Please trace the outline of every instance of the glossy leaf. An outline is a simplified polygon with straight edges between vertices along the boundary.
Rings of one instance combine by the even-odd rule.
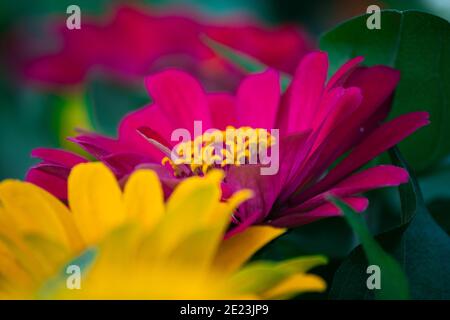
[[[365,223],[363,217],[355,212],[344,203],[337,199],[332,200],[343,212],[346,219],[358,236],[360,240],[369,264],[379,267],[380,273],[380,289],[374,289],[375,298],[380,300],[395,299],[408,299],[409,296],[408,283],[407,279],[402,269],[396,260],[384,251],[380,245],[375,241]]]
[[[408,279],[411,298],[416,299],[450,299],[450,293],[450,252],[450,238],[439,226],[428,212],[422,199],[420,188],[416,181],[414,174],[410,171],[411,180],[408,188],[403,187],[399,189],[402,200],[402,209],[405,223],[397,228],[379,235],[376,238],[386,252],[392,255],[400,264]],[[330,297],[334,299],[369,299],[374,297],[374,291],[367,289],[366,282],[367,277],[366,270],[368,263],[361,246],[359,246],[344,261],[335,274],[330,293]],[[406,168],[405,162],[399,151],[394,149],[390,153],[394,163],[401,164]],[[398,280],[393,280],[395,285]]]
[[[336,71],[339,65],[353,57],[361,55],[365,57],[365,64],[370,66],[379,64],[388,65],[401,71],[401,79],[396,92],[391,115],[395,116],[413,111],[424,110],[430,113],[431,125],[424,128],[400,144],[400,148],[405,157],[415,170],[423,170],[436,163],[450,152],[450,129],[450,71],[450,27],[448,21],[426,13],[415,11],[404,11],[386,10],[381,12],[381,29],[369,30],[366,25],[368,15],[357,17],[343,23],[322,36],[320,42],[320,48],[328,52],[330,59],[330,72]]]

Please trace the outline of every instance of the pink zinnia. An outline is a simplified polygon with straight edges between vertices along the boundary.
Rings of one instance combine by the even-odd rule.
[[[383,123],[389,112],[393,93],[399,80],[399,72],[386,66],[361,67],[362,57],[357,57],[347,62],[327,81],[328,62],[327,53],[315,52],[306,56],[300,63],[286,92],[281,94],[279,73],[272,69],[246,77],[239,86],[236,95],[222,93],[206,94],[196,80],[184,72],[169,70],[147,77],[145,83],[153,103],[126,116],[120,125],[119,138],[115,140],[92,133],[84,133],[72,139],[99,160],[107,164],[115,173],[119,180],[125,179],[136,167],[147,166],[159,172],[168,193],[179,180],[168,166],[159,165],[165,154],[147,140],[144,135],[171,149],[175,144],[169,141],[172,131],[177,128],[192,128],[194,121],[203,121],[203,129],[214,128],[223,129],[227,126],[271,129],[277,127],[280,131],[280,171],[275,175],[262,177],[256,165],[226,166],[226,181],[223,186],[224,194],[237,188],[252,188],[256,196],[241,206],[234,216],[235,227],[232,232],[236,232],[252,224],[268,224],[284,227],[293,227],[314,221],[321,218],[339,215],[340,210],[326,199],[329,194],[340,198],[359,213],[368,207],[368,200],[360,194],[375,188],[399,185],[408,181],[408,174],[404,169],[391,165],[379,165],[368,169],[358,170],[365,164],[428,123],[428,114],[424,112],[413,112]],[[72,166],[86,160],[76,155],[60,150],[39,149],[34,152],[34,156],[42,158],[43,162],[30,170],[28,180],[37,184],[64,200],[66,196],[66,177]],[[345,154],[339,163],[330,170],[331,165]]]
[[[183,67],[201,77],[212,79],[215,84],[225,80],[225,85],[233,85],[242,73],[213,52],[201,39],[202,34],[252,56],[267,65],[286,72],[293,71],[298,60],[312,49],[306,35],[298,26],[288,25],[273,27],[264,26],[259,22],[247,18],[227,19],[222,23],[208,23],[199,18],[195,18],[195,13],[179,15],[170,11],[162,14],[136,7],[123,6],[115,10],[110,21],[104,23],[83,17],[81,30],[68,30],[64,22],[58,23],[56,28],[63,43],[59,51],[25,60],[24,74],[30,79],[52,85],[80,85],[91,70],[96,69],[127,79],[141,79],[149,73],[167,66]]]

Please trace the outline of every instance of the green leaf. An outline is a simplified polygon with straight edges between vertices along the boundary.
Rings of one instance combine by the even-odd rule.
[[[257,59],[228,46],[203,35],[202,38],[203,42],[217,54],[245,73],[257,73],[265,70],[269,67],[257,60]],[[281,76],[281,85],[282,91],[285,91],[289,84],[291,80],[290,76],[284,73],[280,72]]]
[[[339,217],[333,217],[324,219],[290,230],[267,245],[262,248],[254,257],[255,260],[281,260],[298,256],[320,254],[326,256],[331,259],[341,259],[347,256],[354,247],[358,244],[351,229],[345,221]]]
[[[379,266],[381,273],[381,288],[375,290],[374,294],[376,299],[384,300],[391,299],[408,299],[409,295],[408,288],[408,281],[402,269],[395,259],[382,250],[380,245],[374,240],[367,227],[362,216],[356,213],[344,203],[337,199],[332,200],[344,213],[344,215],[348,222],[359,237],[369,264]]]
[[[450,235],[450,182],[450,163],[445,163],[429,172],[419,177],[420,184],[422,188],[424,199],[431,214],[438,224]]]
[[[450,165],[446,165],[446,166],[436,169],[426,175],[420,176],[420,183],[422,187],[424,198],[427,203],[440,199],[450,199]]]
[[[433,218],[439,225],[449,236],[450,234],[450,199],[439,199],[432,201],[428,206],[430,212],[433,217]]]
[[[252,258],[253,261],[283,261],[287,259],[302,256],[320,255],[325,256],[329,259],[329,264],[315,268],[314,273],[320,276],[328,283],[332,282],[333,276],[342,259],[346,257],[357,244],[356,238],[353,232],[345,220],[340,217],[333,217],[324,219],[293,229],[288,230],[286,233],[272,241],[259,250]],[[327,291],[322,293],[314,293],[302,294],[301,299],[326,299],[328,295]]]
[[[428,212],[422,198],[420,188],[411,170],[410,173],[409,188],[398,188],[402,199],[402,213],[405,218],[405,224],[376,236],[377,240],[385,251],[393,256],[400,264],[408,279],[410,294],[413,299],[450,299],[450,293],[450,252],[450,238],[439,226]],[[369,299],[373,297],[373,291],[369,291],[365,284],[368,275],[366,273],[367,261],[360,245],[349,256],[338,269],[335,275],[330,292],[330,297],[336,299]],[[398,149],[394,149],[390,153],[393,163],[401,164],[404,168],[408,168]]]
[[[417,210],[424,209],[425,207],[422,192],[416,177],[412,174],[413,170],[403,158],[398,148],[394,146],[389,152],[391,159],[392,163],[397,166],[405,168],[410,174],[410,182],[399,186],[399,195],[401,203],[401,216],[400,226],[401,226],[411,221],[415,214]]]
[[[370,66],[380,64],[390,66],[401,71],[401,80],[398,86],[393,103],[392,116],[396,116],[413,111],[424,110],[430,113],[431,125],[424,128],[400,144],[400,149],[408,161],[415,170],[423,170],[436,163],[446,155],[450,153],[450,129],[450,71],[450,29],[448,21],[432,15],[416,11],[404,11],[386,10],[381,12],[381,29],[369,30],[366,26],[367,15],[354,18],[341,24],[321,37],[320,48],[328,52],[330,59],[330,72],[335,72],[339,66],[350,58],[361,55],[365,57],[365,64]]]

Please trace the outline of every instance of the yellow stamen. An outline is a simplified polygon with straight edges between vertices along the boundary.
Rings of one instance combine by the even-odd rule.
[[[166,157],[161,161],[164,166],[168,162],[174,171],[175,176],[180,176],[183,172],[178,166],[185,165],[189,166],[193,174],[205,174],[213,168],[218,167],[224,168],[229,165],[239,166],[246,163],[256,163],[259,153],[274,145],[276,141],[275,137],[269,133],[266,129],[246,127],[235,128],[229,125],[225,130],[216,130],[213,132],[207,132],[191,141],[183,142],[175,146],[175,152],[179,158],[173,159]]]

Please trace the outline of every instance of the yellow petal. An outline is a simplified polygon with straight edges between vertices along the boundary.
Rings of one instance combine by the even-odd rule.
[[[229,291],[238,292],[241,294],[255,294],[259,296],[265,292],[276,286],[292,274],[276,268],[277,262],[261,261],[252,262],[231,275],[228,281]]]
[[[218,253],[214,261],[214,267],[222,272],[233,272],[243,265],[255,252],[266,244],[286,231],[286,229],[281,229],[268,226],[254,226],[256,227],[251,227],[242,232],[237,234],[223,242],[218,250]]]
[[[15,291],[23,296],[27,296],[31,294],[33,290],[37,288],[41,281],[53,273],[56,269],[69,255],[63,246],[37,234],[21,234],[13,225],[8,227],[0,224],[0,247],[2,252],[1,257],[0,278],[5,277],[4,282],[12,284],[11,290]]]
[[[160,181],[156,173],[150,170],[139,170],[131,175],[125,187],[124,196],[125,209],[128,215],[135,218],[148,229],[149,229],[156,225],[160,220],[164,212],[164,197]]]
[[[217,248],[218,239],[211,238],[211,235],[215,236],[216,230],[212,230],[210,229],[199,230],[189,235],[173,249],[167,259],[166,263],[168,267],[174,270],[178,269],[180,273],[185,272],[192,275],[194,274],[200,277],[204,276],[207,273]]]
[[[310,256],[294,258],[288,260],[282,261],[278,264],[277,268],[291,273],[300,272],[306,272],[315,267],[326,264],[328,260],[325,256],[318,255],[314,256]]]
[[[167,209],[163,221],[162,229],[158,231],[161,231],[163,240],[159,249],[164,251],[169,250],[185,237],[199,229],[203,228],[211,221],[210,217],[216,213],[216,209],[221,197],[221,192],[220,183],[223,173],[216,171],[204,177],[193,177],[185,180],[179,184],[172,194],[167,204]],[[217,219],[217,223],[223,223],[224,219]],[[223,214],[228,214],[224,211]]]
[[[95,258],[89,267],[85,279],[85,284],[83,288],[84,294],[93,290],[98,292],[115,290],[120,291],[120,289],[114,289],[114,286],[127,285],[129,280],[133,275],[136,262],[135,258],[136,253],[139,249],[138,245],[142,228],[134,224],[128,224],[121,227],[117,228],[105,237],[101,243],[97,246],[97,250]],[[61,294],[82,293],[80,292],[72,292],[78,290],[68,290],[63,286]]]
[[[268,297],[272,298],[284,295],[293,294],[304,291],[316,291],[322,289],[322,283],[318,283],[316,278],[306,278],[304,287],[300,287],[299,277],[291,283],[287,280],[295,275],[305,275],[305,271],[312,267],[325,263],[326,259],[321,256],[306,257],[294,258],[286,261],[276,262],[272,262],[260,261],[252,262],[240,269],[230,277],[229,285],[231,290],[235,290],[243,294],[254,293],[259,295],[263,298]]]
[[[248,189],[244,189],[237,191],[229,198],[223,202],[219,202],[216,210],[214,210],[212,214],[206,219],[206,225],[219,224],[224,227],[228,226],[231,220],[231,216],[239,206],[241,204],[245,201],[249,199],[253,196],[253,192]]]
[[[324,280],[316,275],[299,273],[291,276],[284,280],[276,286],[268,290],[261,295],[261,298],[266,299],[287,299],[295,295],[306,292],[323,292],[326,288],[326,284]]]
[[[33,280],[29,271],[22,265],[23,261],[19,261],[19,258],[15,254],[2,240],[0,243],[0,299],[6,298],[14,292],[18,288],[25,290],[24,288],[28,288],[32,287]]]
[[[60,244],[68,248],[72,251],[79,250],[82,246],[81,239],[73,219],[69,211],[66,206],[53,196],[44,190],[30,183],[8,180],[0,184],[0,201],[3,209],[0,213],[0,223],[5,226],[14,226],[22,234],[35,234]]]
[[[94,244],[115,228],[124,222],[126,216],[122,199],[122,194],[116,179],[110,170],[104,165],[100,163],[82,163],[73,168],[69,177],[68,182],[69,203],[74,219],[83,238],[87,244]]]

